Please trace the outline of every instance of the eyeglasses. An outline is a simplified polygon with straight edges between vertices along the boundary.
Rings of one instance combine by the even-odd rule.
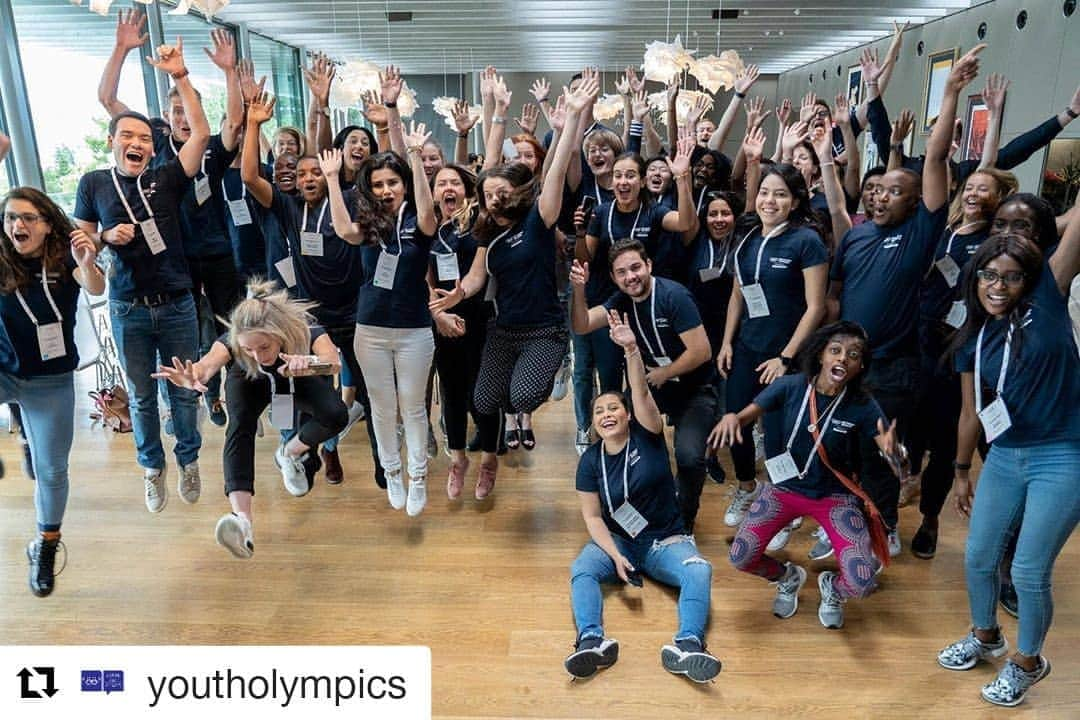
[[[43,220],[44,216],[34,213],[23,213],[5,212],[3,218],[5,222],[13,224],[17,221],[21,221],[25,225],[31,225]]]
[[[1011,271],[1003,273],[999,273],[993,270],[985,269],[978,269],[977,274],[980,281],[988,285],[992,285],[1001,281],[1007,286],[1016,286],[1022,284],[1026,276],[1025,273],[1018,271]]]

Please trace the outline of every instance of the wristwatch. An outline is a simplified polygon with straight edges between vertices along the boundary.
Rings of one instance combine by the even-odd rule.
[[[790,368],[793,361],[793,358],[785,356],[782,353],[779,357],[782,364],[785,368]]]
[[[1075,119],[1078,117],[1078,112],[1073,111],[1071,107],[1066,107],[1065,112],[1070,118]]]

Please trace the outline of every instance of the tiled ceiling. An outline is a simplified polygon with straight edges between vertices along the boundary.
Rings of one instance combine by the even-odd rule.
[[[229,22],[246,22],[250,29],[305,48],[323,50],[338,59],[362,58],[381,65],[392,61],[409,73],[450,73],[491,64],[504,71],[553,71],[577,69],[587,64],[613,69],[629,64],[640,65],[646,42],[683,36],[683,44],[703,56],[714,52],[719,49],[736,49],[746,61],[759,64],[765,73],[778,73],[891,34],[893,21],[920,24],[972,6],[971,0],[732,0],[403,0],[234,0],[218,17]],[[412,13],[410,21],[388,22],[388,13]],[[737,10],[737,18],[716,20],[712,14],[721,7],[728,14]]]

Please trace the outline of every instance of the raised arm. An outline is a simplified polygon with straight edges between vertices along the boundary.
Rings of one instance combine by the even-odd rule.
[[[1069,220],[1056,251],[1049,259],[1049,265],[1059,289],[1063,295],[1068,295],[1073,278],[1080,272],[1080,212],[1077,208],[1080,204],[1074,201]]]
[[[121,9],[118,14],[115,45],[103,71],[98,90],[98,99],[111,118],[130,109],[117,98],[118,88],[123,65],[129,51],[142,47],[148,37],[143,31],[146,21],[145,12]]]
[[[387,112],[387,124],[391,149],[400,156],[404,157],[406,152],[402,120],[397,107],[397,101],[401,93],[403,81],[399,69],[390,64],[380,75],[382,100]]]
[[[485,157],[482,170],[487,170],[501,165],[503,160],[502,146],[506,136],[507,113],[511,102],[512,94],[507,88],[503,78],[496,76],[492,82],[491,88],[493,103],[493,112],[490,120],[491,128],[486,137],[485,148]]]
[[[237,58],[235,44],[230,32],[222,28],[211,31],[211,38],[214,48],[212,52],[207,48],[202,48],[213,64],[217,66],[224,73],[226,81],[226,109],[225,121],[221,128],[221,142],[227,151],[233,151],[237,146],[237,141],[243,124],[244,106],[237,65]]]
[[[677,98],[680,90],[681,82],[680,74],[676,74],[666,87],[666,97],[667,105],[666,109],[667,117],[666,127],[667,135],[667,147],[674,148],[677,146],[678,136]]]
[[[746,115],[746,126],[748,134],[759,128],[767,115],[764,106],[765,98],[759,95],[743,105]],[[732,187],[734,188],[736,182],[744,178],[746,170],[746,158],[741,144],[734,161],[731,175]]]
[[[572,153],[569,140],[578,136],[578,125],[585,110],[595,99],[599,91],[599,83],[595,73],[583,74],[582,81],[573,93],[564,88],[567,112],[566,125],[553,154],[554,158],[544,181],[539,200],[539,212],[546,226],[551,227],[557,221],[561,207],[564,182]]]
[[[966,86],[977,76],[979,64],[978,55],[987,45],[979,44],[959,59],[951,71],[946,82],[940,111],[927,144],[925,164],[923,169],[922,182],[923,201],[927,209],[933,212],[945,205],[948,201],[949,190],[948,165],[959,93]]]
[[[548,117],[553,132],[551,143],[545,156],[542,172],[542,177],[546,178],[554,158],[554,150],[559,144],[565,125],[566,118],[565,97],[560,94],[550,111]],[[574,191],[580,185],[581,163],[570,162],[565,183]]]
[[[904,149],[904,144],[914,125],[914,112],[906,107],[892,123],[892,133],[890,139],[890,150],[887,165],[887,171],[891,171],[903,166],[905,154]]]
[[[353,222],[340,187],[339,176],[342,165],[342,151],[336,147],[321,151],[319,158],[319,164],[326,181],[332,223],[335,233],[344,240],[353,245],[359,245],[364,242],[365,234],[358,223]]]
[[[493,87],[496,76],[496,69],[492,66],[487,66],[481,72],[479,76],[482,110],[482,129],[484,134],[485,142],[491,131],[491,119],[494,112],[494,107],[495,103],[493,95]]]
[[[368,91],[363,94],[363,114],[366,120],[374,127],[377,138],[377,151],[382,152],[391,151],[388,123],[388,111],[376,91]]]
[[[535,80],[532,84],[530,91],[550,126],[550,114],[551,106],[549,101],[550,89],[550,83],[544,76]]]
[[[672,211],[665,214],[662,221],[663,229],[669,232],[696,234],[698,223],[698,219],[693,197],[692,182],[690,178],[690,156],[696,145],[695,134],[687,127],[680,130],[680,135],[675,158],[665,158],[677,189],[677,211]]]
[[[431,189],[425,174],[421,157],[421,151],[425,143],[432,135],[426,131],[426,126],[422,123],[410,122],[409,132],[404,138],[406,152],[413,178],[413,192],[417,215],[417,228],[426,236],[433,236],[438,228]]]
[[[467,101],[459,100],[452,109],[452,117],[457,134],[457,139],[455,147],[455,162],[460,165],[466,165],[468,161],[468,136],[479,120],[479,116],[473,116],[470,111],[470,107]]]
[[[538,124],[539,110],[537,106],[531,103],[523,103],[521,111],[521,115],[514,119],[515,123],[522,132],[522,133],[536,137],[536,132]]]
[[[261,90],[265,81],[265,76],[259,84],[260,91],[249,104],[247,111],[246,124],[241,155],[241,178],[250,193],[262,207],[269,208],[273,201],[273,185],[262,176],[260,169],[259,140],[262,125],[273,116],[273,109],[276,99]]]
[[[989,109],[990,115],[979,165],[979,169],[994,167],[998,155],[1001,124],[1003,116],[1003,108],[1007,89],[1010,83],[1004,76],[996,74],[989,74],[981,96]]]
[[[902,45],[903,33],[909,28],[909,23],[905,22],[902,27],[894,21],[894,35],[887,51],[885,60],[881,68],[881,72],[876,81],[875,87],[867,86],[867,97],[856,108],[856,117],[861,127],[866,127],[868,123],[868,108],[873,99],[884,95],[892,75],[899,60],[899,55]]]
[[[741,149],[746,164],[745,201],[744,211],[750,213],[756,211],[756,198],[762,174],[761,167],[761,160],[766,137],[764,131],[758,127],[749,131],[744,139]]]
[[[835,244],[852,226],[851,220],[846,210],[846,204],[843,190],[836,170],[835,161],[832,155],[832,139],[830,130],[825,126],[820,126],[813,128],[812,143],[819,160],[822,182],[831,220],[833,238]]]
[[[571,304],[571,318],[572,330],[578,334],[586,334],[605,326],[607,322],[607,312],[603,306],[588,307],[585,291],[589,276],[589,263],[575,259],[572,264],[569,278],[572,291]]]
[[[10,150],[11,144],[9,137],[2,132],[0,132],[0,163],[4,160]]]
[[[790,99],[784,98],[780,106],[774,109],[775,115],[778,121],[778,130],[774,152],[771,159],[775,163],[781,162],[782,156],[782,143],[784,135],[788,127],[788,119],[790,116],[792,107]]]
[[[646,380],[646,372],[636,340],[625,313],[621,318],[616,310],[610,310],[607,317],[612,341],[624,350],[634,415],[638,422],[647,430],[658,435],[663,433],[664,421]]]
[[[843,190],[847,197],[859,197],[861,190],[861,159],[857,141],[852,128],[848,100],[845,93],[837,93],[833,115],[840,130],[844,141],[846,160],[842,184]],[[819,155],[819,161],[824,162],[829,155],[824,158]],[[830,153],[831,151],[831,133],[827,133],[830,137]]]
[[[183,42],[181,37],[177,37],[177,45],[173,47],[163,45],[159,50],[159,59],[147,58],[147,62],[160,71],[168,73],[172,78],[180,96],[191,133],[189,138],[178,153],[178,158],[187,176],[194,177],[201,169],[204,154],[210,138],[210,129],[199,97],[191,83],[183,54]]]
[[[758,78],[759,74],[759,69],[757,65],[748,65],[737,75],[734,85],[734,93],[716,129],[710,139],[708,147],[714,150],[721,151],[733,127],[738,115],[739,108],[746,95]]]
[[[332,61],[323,53],[317,53],[312,57],[312,68],[302,68],[303,73],[311,94],[307,119],[307,144],[310,152],[317,154],[332,146],[332,135],[328,114],[330,90],[336,69]]]

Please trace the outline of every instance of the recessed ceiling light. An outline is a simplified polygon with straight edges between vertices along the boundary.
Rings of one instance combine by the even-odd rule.
[[[793,14],[797,16],[798,16],[801,14],[801,10],[798,8],[797,8],[793,10]]]

